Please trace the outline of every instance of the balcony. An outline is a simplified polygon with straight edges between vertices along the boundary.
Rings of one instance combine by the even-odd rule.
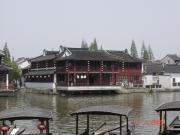
[[[141,74],[141,69],[124,69],[124,72],[123,72],[122,68],[119,72],[119,73],[124,74],[137,75]]]

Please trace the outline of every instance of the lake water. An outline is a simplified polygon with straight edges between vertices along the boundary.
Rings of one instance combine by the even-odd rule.
[[[33,94],[21,92],[15,97],[0,97],[0,111],[4,110],[8,108],[13,108],[13,107],[17,108],[34,107],[39,108],[48,109],[52,110],[53,114],[53,120],[50,124],[51,130],[55,135],[71,135],[75,134],[75,118],[70,116],[70,113],[74,111],[83,107],[91,106],[96,105],[119,105],[128,106],[133,108],[133,110],[130,114],[129,119],[130,123],[133,125],[134,129],[133,131],[135,135],[158,135],[159,127],[156,121],[159,119],[159,114],[153,110],[157,107],[157,106],[165,102],[176,101],[180,99],[180,92],[176,92],[146,93],[123,94],[111,95],[96,95],[64,96],[64,97],[57,95],[58,96],[47,95]],[[117,120],[112,117],[103,116],[99,117],[90,116],[91,120],[90,125],[92,130],[99,124],[105,120],[114,123]],[[84,117],[80,117],[80,131],[84,130],[85,126],[86,119]],[[177,113],[171,112],[173,113],[168,114],[169,120],[174,118]],[[27,126],[31,125],[32,128],[35,124],[32,122]],[[24,125],[26,124],[20,121],[19,125]]]

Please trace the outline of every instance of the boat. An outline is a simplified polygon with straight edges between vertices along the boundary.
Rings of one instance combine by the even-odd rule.
[[[159,134],[162,135],[180,135],[180,120],[179,116],[176,116],[168,126],[167,123],[167,117],[168,119],[167,113],[170,112],[175,111],[179,111],[180,113],[180,101],[173,101],[175,102],[171,102],[165,103],[161,105],[155,109],[158,113],[159,111],[160,118],[160,122],[159,126],[160,124]]]
[[[76,135],[79,135],[79,129],[78,131],[79,123],[79,115],[86,115],[87,120],[86,121],[86,128],[83,133],[80,133],[80,135],[131,135],[131,131],[129,128],[128,119],[128,115],[132,110],[132,108],[128,107],[121,106],[117,105],[103,105],[99,106],[93,106],[85,108],[80,109],[70,114],[73,116],[76,116]],[[118,119],[118,123],[120,123],[116,126],[107,125],[107,124],[108,123],[104,122],[97,127],[97,128],[90,132],[90,115],[105,115],[116,116]],[[122,122],[125,121],[124,123]]]
[[[17,108],[15,109],[8,109],[0,112],[0,135],[52,135],[49,130],[49,121],[52,120],[52,114],[50,111],[37,108]],[[17,125],[18,121],[30,121],[30,120],[36,123],[36,129],[29,129],[27,128],[31,125],[26,124],[28,125],[23,124],[23,126],[19,126]]]

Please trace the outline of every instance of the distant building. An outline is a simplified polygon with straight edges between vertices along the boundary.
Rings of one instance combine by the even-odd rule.
[[[149,64],[144,64],[144,68],[142,69],[144,69],[143,74],[143,86],[146,88],[161,88],[161,85],[159,81],[159,75],[163,75],[163,65],[161,64],[156,63],[153,63]]]
[[[180,90],[180,65],[176,64],[171,65],[173,64],[169,65],[165,65],[164,70],[164,76],[161,76],[160,81],[160,83],[162,83],[164,88],[169,89],[176,89]]]
[[[173,90],[176,89],[180,89],[180,65],[178,64],[149,64],[151,65],[146,65],[144,69],[145,69],[143,77],[143,86],[146,88],[158,88],[169,89]]]
[[[59,51],[49,51],[43,50],[43,54],[31,60],[31,66],[30,71],[26,74],[26,87],[30,88],[51,89],[55,87],[59,88],[61,87],[68,88],[76,86],[113,86],[132,83],[133,85],[142,83],[141,73],[142,63],[140,60],[132,57],[128,54],[122,51],[100,50],[95,51],[91,51],[85,48],[72,48],[60,46]]]
[[[18,66],[20,69],[24,69],[30,66],[30,63],[28,58],[20,57],[22,58],[19,58],[15,61]]]
[[[25,79],[24,78],[24,74],[25,74],[29,71],[30,65],[30,60],[27,58],[22,57],[20,58],[19,58],[15,61],[19,68],[20,70],[21,68],[22,74],[20,82],[21,86],[24,86],[25,85],[24,81]]]
[[[51,51],[43,50],[43,54],[37,57],[33,58],[30,60],[31,64],[29,71],[25,75],[25,85],[27,88],[40,89],[54,89],[56,85],[56,77],[55,70],[56,72],[55,60],[58,54],[60,53],[57,51]]]
[[[179,57],[175,54],[169,54],[165,56],[161,61],[161,63],[166,64],[173,64],[180,63],[180,57]]]

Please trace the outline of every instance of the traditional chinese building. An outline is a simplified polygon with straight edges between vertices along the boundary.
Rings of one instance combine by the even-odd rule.
[[[43,50],[43,54],[37,57],[30,60],[31,64],[31,67],[28,73],[25,74],[25,85],[27,88],[44,89],[52,89],[54,88],[56,84],[55,83],[56,74],[55,73],[56,68],[55,65],[55,59],[57,54],[59,54],[59,52],[57,51],[51,51]]]
[[[121,51],[112,51],[108,50],[108,51],[103,50],[93,51],[89,51],[88,49],[76,48],[70,48],[62,47],[61,50],[62,53],[57,57],[56,61],[57,84],[59,86],[108,86],[117,85],[121,83],[127,83],[131,82],[136,84],[141,82],[141,62],[137,59],[133,58],[129,55]]]
[[[100,50],[95,51],[91,51],[85,48],[72,48],[60,46],[60,51],[48,51],[44,50],[43,55],[37,57],[31,60],[31,66],[30,71],[26,74],[26,87],[37,88],[41,89],[46,88],[51,89],[56,88],[60,90],[64,89],[68,89],[72,88],[77,89],[81,88],[86,89],[91,89],[92,87],[97,90],[97,87],[102,90],[107,88],[112,89],[108,86],[119,86],[123,84],[127,84],[131,83],[135,85],[141,83],[141,61],[138,59],[132,57],[128,54],[122,51]]]

